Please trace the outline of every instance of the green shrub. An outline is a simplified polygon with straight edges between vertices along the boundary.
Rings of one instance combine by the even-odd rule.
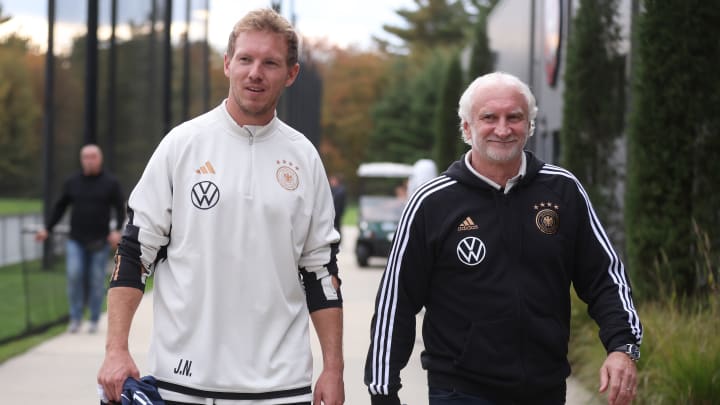
[[[652,304],[641,315],[641,319],[647,332],[643,347],[641,382],[638,403],[647,404],[711,404],[720,397],[720,308],[720,298],[716,295],[711,295],[707,299],[683,300],[675,302]]]
[[[645,330],[642,348],[642,356],[638,364],[638,395],[634,404],[670,405],[678,404],[701,405],[717,403],[720,393],[720,310],[720,296],[716,292],[706,296],[683,300],[671,298],[664,302],[646,303],[638,306],[639,314]],[[598,371],[606,356],[597,336],[597,327],[587,314],[585,305],[575,296],[573,302],[571,340],[569,357],[573,368],[573,374],[589,389],[596,389],[598,382]]]

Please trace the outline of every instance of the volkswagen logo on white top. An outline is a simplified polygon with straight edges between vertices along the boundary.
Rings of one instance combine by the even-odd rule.
[[[200,209],[205,210],[212,208],[219,202],[219,189],[215,184],[209,181],[201,181],[194,185],[191,191],[191,200],[194,206]]]
[[[486,253],[486,248],[482,240],[476,237],[466,237],[459,242],[456,249],[457,255],[460,261],[465,264],[471,266],[477,265],[483,261]]]

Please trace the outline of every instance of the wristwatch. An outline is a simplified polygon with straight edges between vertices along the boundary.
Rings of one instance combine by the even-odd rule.
[[[624,344],[613,349],[609,352],[621,352],[626,354],[633,361],[637,362],[640,358],[640,349],[638,345],[634,344]]]

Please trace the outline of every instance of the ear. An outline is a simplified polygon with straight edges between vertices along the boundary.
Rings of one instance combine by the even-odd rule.
[[[469,123],[467,121],[463,121],[462,124],[462,126],[464,138],[467,142],[470,142],[471,138],[471,132],[469,127]]]
[[[288,73],[285,84],[285,87],[288,87],[292,85],[296,79],[299,73],[300,67],[299,63],[296,63],[296,64],[289,69],[288,68]]]
[[[229,69],[230,59],[227,54],[228,53],[224,53],[223,57],[223,61],[224,73],[227,78],[229,78]]]

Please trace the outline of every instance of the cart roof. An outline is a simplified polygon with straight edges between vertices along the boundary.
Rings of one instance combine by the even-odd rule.
[[[357,175],[360,177],[377,177],[400,178],[408,178],[413,172],[413,165],[391,162],[374,162],[372,163],[364,163],[360,164],[357,170]]]

